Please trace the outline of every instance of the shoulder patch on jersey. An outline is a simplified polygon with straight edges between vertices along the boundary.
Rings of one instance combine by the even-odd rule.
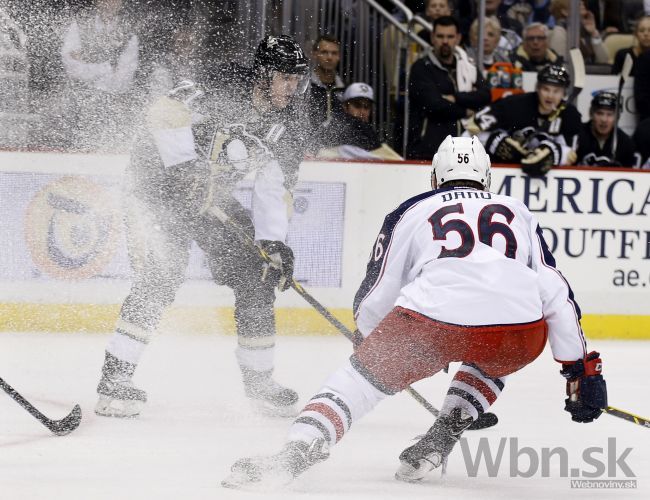
[[[182,102],[166,96],[162,96],[152,104],[147,113],[147,122],[149,130],[172,129],[177,129],[191,126],[192,113],[188,106]]]

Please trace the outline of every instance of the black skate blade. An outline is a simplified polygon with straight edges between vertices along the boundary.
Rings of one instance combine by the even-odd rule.
[[[493,413],[488,413],[483,414],[468,427],[467,430],[479,430],[487,428],[492,427],[498,423],[498,417]]]

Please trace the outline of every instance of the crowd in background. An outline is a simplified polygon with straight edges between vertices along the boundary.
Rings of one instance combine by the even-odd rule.
[[[197,20],[190,1],[164,2],[117,0],[33,0],[28,9],[18,0],[0,0],[0,147],[48,148],[71,151],[127,152],[141,109],[153,97],[162,94],[180,79],[201,79],[202,67],[213,59],[219,46],[214,30],[197,30]],[[336,70],[343,50],[337,38],[324,33],[310,47],[313,68],[311,90],[308,95],[310,116],[324,156],[396,158],[386,141],[398,152],[405,137],[381,138],[373,128],[374,89],[363,82],[350,82]],[[498,62],[525,71],[537,71],[549,64],[562,64],[567,58],[566,45],[570,0],[487,0],[482,75],[489,86],[496,86],[489,69]],[[619,74],[627,53],[632,59],[641,138],[650,127],[642,121],[650,117],[650,1],[582,0],[580,15],[580,49],[589,68],[600,73]],[[467,57],[463,63],[469,68],[476,60],[478,43],[477,0],[411,0],[403,3],[430,22],[449,15],[458,20],[459,37],[452,46],[454,58]],[[443,97],[455,103],[459,80],[456,67],[447,67],[450,85]],[[467,102],[461,113],[470,115],[488,103],[484,95]],[[385,8],[400,16],[391,1],[382,1]],[[421,31],[421,37],[433,40],[433,35]],[[649,154],[640,150],[642,164]],[[411,109],[411,119],[422,109]],[[470,85],[464,93],[479,91]],[[398,108],[394,120],[403,120]],[[222,12],[227,12],[227,2],[222,2]]]

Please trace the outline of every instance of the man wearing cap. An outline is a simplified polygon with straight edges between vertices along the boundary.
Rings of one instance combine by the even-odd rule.
[[[370,123],[371,120],[372,108],[374,101],[374,93],[373,88],[365,83],[358,82],[350,85],[345,91],[342,99],[344,112],[353,117],[366,123]]]
[[[362,82],[356,82],[347,87],[342,98],[342,111],[334,114],[330,126],[323,128],[320,140],[322,148],[318,153],[318,157],[332,157],[350,159],[385,159],[392,160],[403,159],[386,144],[381,142],[379,136],[371,122],[374,102],[374,92],[371,86]]]
[[[634,142],[626,133],[616,126],[616,106],[617,96],[614,92],[602,91],[595,94],[591,102],[590,111],[590,120],[582,125],[579,136],[578,159],[578,165],[605,166],[620,166],[633,167],[636,163]]]

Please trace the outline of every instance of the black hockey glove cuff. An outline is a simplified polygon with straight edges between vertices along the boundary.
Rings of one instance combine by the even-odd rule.
[[[291,287],[291,283],[293,279],[294,263],[294,254],[290,247],[280,241],[260,240],[257,244],[269,259],[264,261],[262,272],[262,281],[267,281],[276,285],[280,291],[284,291]]]
[[[523,171],[530,176],[537,177],[545,175],[553,166],[559,164],[560,156],[555,147],[543,142],[525,157],[521,161]]]
[[[571,364],[564,364],[560,373],[567,379],[566,392],[568,397],[565,401],[565,410],[571,414],[573,421],[584,423],[588,423],[599,417],[603,408],[607,408],[607,392],[606,383],[602,375],[602,361],[598,352],[592,351],[586,357]]]
[[[521,143],[512,137],[511,137],[504,131],[496,131],[489,136],[486,145],[487,149],[493,157],[495,162],[510,163],[520,163],[521,161],[529,152]]]

